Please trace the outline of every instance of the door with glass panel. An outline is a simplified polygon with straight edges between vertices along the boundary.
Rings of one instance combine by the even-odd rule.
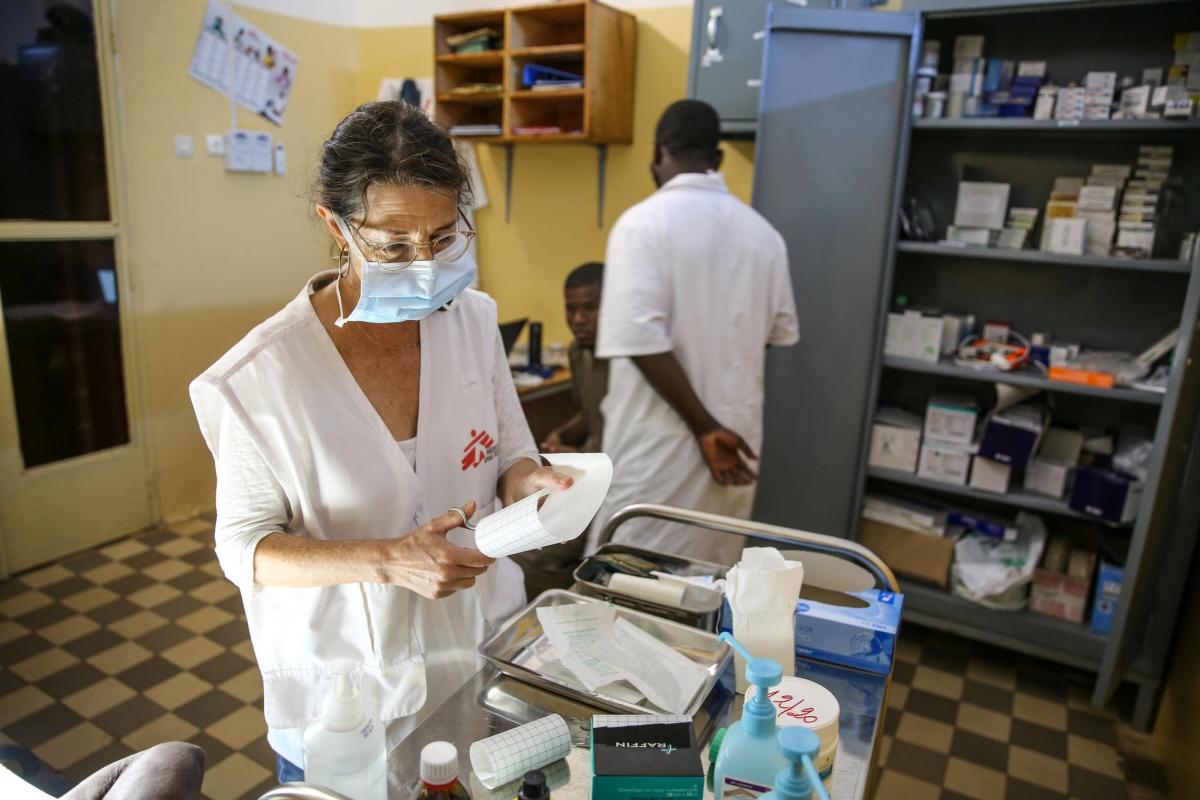
[[[0,574],[18,571],[145,527],[151,520],[143,446],[138,427],[132,370],[128,281],[122,258],[123,238],[117,175],[110,40],[100,0],[2,0],[0,10],[0,380]]]

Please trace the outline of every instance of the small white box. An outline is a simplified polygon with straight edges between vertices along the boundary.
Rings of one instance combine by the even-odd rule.
[[[1061,498],[1065,496],[1073,462],[1061,461],[1040,456],[1036,456],[1028,463],[1024,477],[1024,486],[1027,490],[1057,498]]]
[[[974,440],[979,411],[973,399],[967,396],[939,394],[930,398],[927,406],[924,427],[924,435],[927,442],[942,445],[949,445],[960,449],[968,447]]]
[[[916,471],[920,450],[921,428],[920,418],[901,409],[880,409],[872,428],[868,462],[870,466],[901,471],[910,474]]]
[[[902,313],[890,312],[888,316],[885,338],[885,354],[901,357],[937,362],[940,354],[943,334],[943,319],[939,316],[926,316],[916,311],[906,311]]]
[[[1012,469],[1010,465],[975,455],[972,459],[972,466],[970,480],[970,486],[980,490],[1003,494],[1008,492]]]
[[[971,460],[971,453],[963,449],[927,442],[921,447],[918,476],[931,480],[963,486],[967,483]]]
[[[998,230],[1003,228],[1006,214],[1011,186],[1005,183],[960,181],[955,211],[954,225],[962,227],[990,228]]]
[[[1084,251],[1087,221],[1080,218],[1056,218],[1051,221],[1049,244],[1047,249],[1052,253],[1061,254],[1082,255]]]
[[[1106,90],[1110,92],[1115,91],[1117,79],[1117,72],[1104,72],[1094,71],[1086,73],[1085,80],[1085,88],[1095,90]]]
[[[1079,210],[1098,211],[1106,211],[1111,210],[1115,207],[1117,196],[1117,187],[1113,185],[1085,185],[1080,191],[1077,202]]]

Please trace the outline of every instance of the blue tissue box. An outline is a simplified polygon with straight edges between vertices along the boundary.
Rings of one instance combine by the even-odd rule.
[[[1098,634],[1107,635],[1111,630],[1124,577],[1124,568],[1107,562],[1102,561],[1097,574],[1091,622],[1091,630]]]
[[[798,600],[794,616],[797,663],[808,658],[886,675],[890,673],[897,641],[904,595],[871,588],[865,592],[846,592],[844,596],[864,602],[865,606],[853,607],[804,599]],[[720,631],[731,631],[731,609],[726,599],[722,611]]]

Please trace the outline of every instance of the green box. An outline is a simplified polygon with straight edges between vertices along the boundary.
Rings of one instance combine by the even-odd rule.
[[[633,799],[678,800],[702,800],[704,793],[704,774],[699,749],[695,746],[693,728],[690,720],[667,717],[630,717],[596,716],[593,720],[591,735],[592,769],[592,800],[629,800]]]

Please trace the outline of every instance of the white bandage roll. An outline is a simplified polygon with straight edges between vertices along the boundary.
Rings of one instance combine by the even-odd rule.
[[[480,782],[489,789],[495,789],[524,775],[527,771],[540,768],[566,757],[570,751],[572,744],[569,729],[564,719],[559,714],[552,714],[535,721],[485,739],[474,742],[470,748],[470,758],[473,770]]]
[[[625,595],[669,606],[682,607],[684,595],[687,589],[686,585],[679,583],[628,575],[620,573],[613,573],[610,578],[608,586],[612,591]]]

